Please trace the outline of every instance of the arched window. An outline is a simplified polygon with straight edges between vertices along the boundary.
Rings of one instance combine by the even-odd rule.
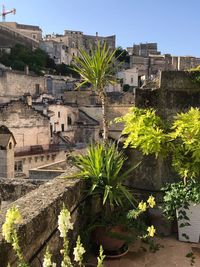
[[[67,125],[70,126],[72,125],[72,121],[71,116],[67,116]]]
[[[9,145],[9,149],[12,149],[12,142],[10,142]]]

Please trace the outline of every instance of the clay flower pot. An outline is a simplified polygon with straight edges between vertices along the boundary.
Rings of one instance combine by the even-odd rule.
[[[102,246],[105,252],[106,251],[111,252],[120,250],[124,245],[125,243],[125,241],[119,238],[117,238],[117,234],[118,235],[122,237],[124,236],[124,238],[126,234],[125,232],[121,226],[114,226],[108,227],[100,226],[95,229],[94,238],[94,243],[98,246],[102,245]],[[115,236],[116,234],[116,238]]]

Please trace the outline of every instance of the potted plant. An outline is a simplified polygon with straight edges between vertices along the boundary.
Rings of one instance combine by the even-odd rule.
[[[182,179],[183,181],[169,185],[165,188],[164,207],[164,212],[170,217],[175,209],[178,222],[178,228],[179,240],[184,241],[199,242],[200,226],[200,185],[199,181],[200,175],[200,110],[197,108],[191,108],[188,112],[179,114],[175,118],[171,128],[172,132],[169,135],[173,143],[172,150],[173,155],[172,162],[173,167]]]
[[[199,241],[200,225],[197,230],[194,230],[193,225],[196,226],[193,222],[193,218],[200,209],[197,205],[200,201],[200,187],[198,179],[200,175],[200,110],[197,108],[192,108],[185,113],[181,113],[175,116],[174,120],[170,127],[167,128],[155,111],[151,109],[144,109],[132,108],[128,114],[116,121],[125,122],[123,133],[127,135],[125,143],[125,147],[130,146],[130,147],[139,149],[144,155],[154,154],[157,158],[159,154],[165,157],[170,156],[172,159],[172,165],[177,173],[182,179],[182,181],[169,185],[165,188],[164,207],[164,213],[170,218],[177,210],[177,216],[179,228],[179,239],[194,242]],[[189,237],[190,232],[196,233],[198,232],[197,238]],[[200,214],[194,220],[200,221]],[[187,225],[184,229],[184,234],[181,228]]]
[[[141,230],[142,223],[142,219],[139,218],[141,214],[147,210],[148,206],[147,204],[139,205],[138,207],[138,203],[131,193],[124,184],[129,175],[136,166],[133,166],[124,171],[123,169],[126,158],[122,152],[118,150],[115,144],[107,143],[107,145],[100,143],[96,145],[90,145],[86,154],[84,155],[79,155],[74,158],[74,164],[79,170],[78,176],[85,179],[87,186],[87,190],[88,196],[95,197],[98,199],[99,207],[93,217],[93,227],[95,230],[92,237],[97,245],[102,245],[104,250],[109,253],[114,251],[114,255],[120,252],[126,240],[130,239],[130,235],[127,235],[126,227],[132,226],[135,230],[135,235],[137,230]],[[147,235],[146,225],[143,224],[144,227]],[[127,216],[128,210],[131,210],[128,217]],[[132,218],[130,214],[134,215]]]

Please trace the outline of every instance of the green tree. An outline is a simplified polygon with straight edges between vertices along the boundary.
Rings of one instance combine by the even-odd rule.
[[[54,72],[56,65],[46,52],[38,48],[38,49],[33,50],[23,45],[19,44],[18,44],[11,48],[11,50],[10,54],[3,52],[0,53],[0,62],[6,66],[10,67],[15,70],[18,70],[23,71],[26,65],[28,65],[30,70],[40,75],[50,69],[53,70],[50,72]]]
[[[107,104],[106,85],[113,84],[117,81],[114,75],[114,68],[116,61],[115,54],[116,50],[112,51],[107,47],[105,42],[101,48],[100,43],[98,43],[96,48],[89,53],[82,49],[79,50],[79,56],[74,58],[74,64],[73,68],[81,77],[83,81],[79,84],[78,88],[79,87],[87,83],[90,83],[95,91],[97,92],[101,99],[102,104],[103,128],[103,137],[104,145],[108,140],[108,129],[107,108]]]
[[[130,61],[130,57],[127,51],[122,48],[123,47],[119,47],[116,49],[115,56],[116,57],[118,61],[123,62],[129,63]]]

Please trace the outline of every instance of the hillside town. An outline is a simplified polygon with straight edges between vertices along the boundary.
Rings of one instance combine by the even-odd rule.
[[[155,232],[168,239],[161,240],[161,245],[153,248],[166,256],[178,247],[185,253],[192,253],[188,260],[178,258],[179,266],[174,255],[168,264],[163,265],[156,255],[157,265],[146,251],[143,262],[136,258],[136,264],[124,265],[122,260],[121,265],[116,265],[112,261],[116,254],[108,255],[108,265],[57,265],[58,266],[149,266],[167,267],[178,266],[184,267],[199,261],[199,244],[200,228],[189,238],[185,233],[186,241],[177,246],[177,240],[168,238],[177,234],[177,225],[160,227],[159,222],[164,220],[162,214],[153,213],[154,197],[160,203],[163,196],[162,187],[167,184],[175,182],[180,173],[186,180],[190,172],[192,179],[200,176],[199,156],[200,118],[196,111],[200,108],[200,58],[193,55],[180,56],[162,53],[159,49],[159,44],[155,42],[132,44],[128,47],[116,47],[116,35],[102,36],[97,32],[93,35],[88,35],[79,29],[73,30],[66,29],[63,33],[52,33],[43,35],[43,30],[38,26],[2,21],[0,25],[0,200],[1,204],[0,229],[6,216],[6,212],[13,203],[21,208],[24,219],[17,231],[24,257],[30,265],[19,265],[17,258],[9,245],[3,241],[2,233],[0,233],[0,267],[14,266],[25,267],[30,266],[34,267],[47,266],[41,264],[47,246],[56,255],[54,259],[57,264],[61,262],[59,254],[60,248],[57,220],[62,202],[71,211],[76,233],[71,235],[72,241],[88,222],[83,215],[92,210],[98,209],[92,202],[83,207],[82,203],[85,198],[85,184],[79,179],[59,179],[63,177],[76,178],[77,169],[82,170],[81,174],[88,179],[90,170],[84,170],[85,166],[81,158],[87,152],[87,148],[99,144],[98,153],[103,143],[103,151],[112,143],[117,150],[125,150],[127,161],[120,172],[131,166],[129,178],[121,184],[119,179],[114,185],[109,181],[105,192],[101,192],[105,181],[95,181],[86,195],[99,194],[103,199],[103,203],[108,202],[104,212],[112,212],[112,208],[117,207],[116,215],[124,199],[120,198],[122,194],[132,203],[124,189],[126,185],[141,201],[132,216],[136,221],[140,214],[149,210],[148,216],[153,216],[157,230],[148,224],[149,237],[153,237]],[[81,66],[79,73],[76,61],[86,54],[92,59],[98,50],[103,51],[107,49],[113,55],[112,62],[114,81],[106,84],[102,92],[81,75]],[[195,124],[189,118],[187,128],[181,132],[182,128],[173,134],[174,129],[185,122],[174,124],[170,130],[166,126],[162,128],[162,120],[169,124],[178,118],[179,113],[188,114],[194,112]],[[180,133],[184,134],[191,126],[191,132],[185,136],[191,139],[184,143],[173,158],[173,154],[182,137]],[[196,164],[190,168],[181,157],[181,153]],[[112,152],[103,162],[108,173],[110,168],[105,163],[112,161]],[[175,174],[179,166],[176,161],[179,156],[184,163],[179,173]],[[128,252],[128,248],[124,244],[120,248],[120,257]],[[169,148],[169,159],[159,155],[162,151],[166,152]],[[103,170],[93,179],[99,179],[104,175]],[[147,129],[152,122],[155,132]],[[104,113],[104,96],[106,96],[106,113]],[[81,205],[82,213],[74,212]],[[80,157],[78,162],[72,162],[77,155]],[[166,241],[167,252],[162,247]],[[142,140],[137,140],[140,136],[144,136]],[[106,156],[102,153],[98,159]],[[111,250],[103,248],[105,253]],[[145,138],[148,134],[148,145]],[[112,192],[113,188],[120,191]],[[144,203],[142,197],[148,200]],[[167,146],[160,147],[166,142]],[[184,212],[183,217],[189,216]],[[167,144],[175,140],[172,145]],[[130,119],[132,113],[136,114]],[[115,177],[115,171],[111,174]],[[194,220],[200,221],[200,217]]]
[[[11,160],[7,155],[2,156],[0,176],[5,178],[22,177],[30,177],[30,170],[59,161],[63,158],[65,150],[77,146],[82,147],[93,141],[98,141],[101,137],[101,105],[97,94],[89,87],[77,91],[76,86],[80,79],[71,76],[47,75],[39,76],[30,71],[27,64],[23,71],[15,70],[7,66],[1,65],[0,90],[1,127],[6,126],[13,135],[15,142],[13,146],[12,165]],[[135,103],[136,89],[148,87],[148,82],[155,87],[161,71],[182,71],[197,67],[200,63],[200,58],[189,56],[173,56],[169,54],[162,55],[158,50],[157,43],[145,43],[126,48],[128,60],[124,61],[116,74],[118,81],[115,85],[111,85],[106,89],[110,104],[109,120],[111,121],[115,118],[125,114],[131,106]],[[78,55],[80,48],[90,52],[99,41],[101,45],[105,42],[108,48],[112,50],[116,49],[115,36],[102,37],[97,34],[93,36],[87,35],[80,31],[65,30],[64,34],[49,34],[42,38],[42,29],[34,25],[24,25],[13,22],[0,22],[0,33],[1,39],[0,50],[8,53],[17,43],[34,49],[39,48],[45,51],[56,64],[63,64],[70,65],[73,61],[73,57]],[[119,138],[121,127],[111,124],[109,131],[109,137],[115,140]],[[2,127],[2,134],[5,135],[4,131]],[[5,162],[9,159],[9,163]]]

